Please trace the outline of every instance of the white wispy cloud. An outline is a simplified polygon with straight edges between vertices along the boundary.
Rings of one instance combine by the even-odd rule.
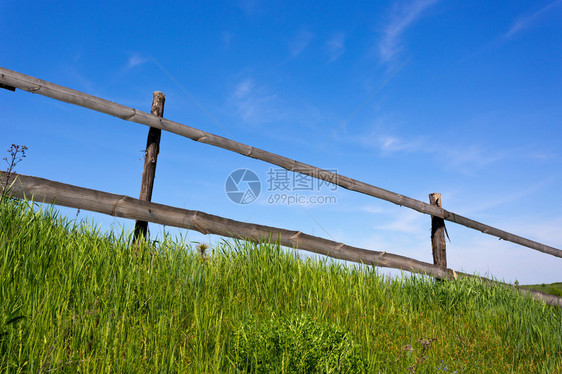
[[[464,207],[460,208],[459,213],[466,215],[478,214],[484,212],[489,211],[499,206],[519,201],[526,197],[534,194],[550,184],[553,179],[549,178],[540,182],[530,185],[525,188],[510,192],[498,193],[493,195],[481,196],[478,200],[474,200]]]
[[[543,7],[536,11],[530,14],[523,15],[517,18],[513,23],[509,30],[505,33],[504,37],[509,38],[522,31],[531,27],[539,21],[541,17],[547,14],[548,11],[552,11],[555,7],[562,4],[562,0],[556,0]]]
[[[408,138],[387,132],[373,131],[372,132],[348,139],[369,148],[373,148],[379,150],[381,154],[389,156],[398,153],[420,153],[435,156],[441,158],[446,166],[467,174],[473,169],[483,167],[498,162],[516,154],[521,157],[520,149],[504,150],[491,149],[478,144],[448,143],[440,143],[422,136],[415,136]]]
[[[560,248],[562,247],[562,230],[560,230],[562,223],[562,216],[556,217],[549,217],[538,219],[526,219],[517,225],[513,225],[512,229],[516,232],[546,244]],[[562,263],[562,259],[558,259],[558,261]]]
[[[391,221],[385,224],[374,227],[378,230],[388,230],[406,233],[411,234],[422,234],[426,231],[428,226],[427,217],[424,215],[412,210],[401,209],[395,214],[395,218]]]
[[[253,79],[249,78],[248,78],[237,84],[233,93],[233,97],[236,98],[240,99],[244,98],[249,95],[249,94],[254,87],[254,83]]]
[[[498,150],[492,151],[478,144],[472,144],[468,145],[460,144],[452,146],[443,146],[443,148],[437,147],[432,149],[431,152],[441,154],[445,156],[449,165],[452,167],[459,168],[465,166],[483,167],[500,161],[505,159],[512,153],[508,150]]]
[[[263,3],[259,0],[240,0],[238,3],[239,8],[243,10],[247,15],[254,15],[261,12]]]
[[[389,152],[411,152],[420,150],[422,146],[423,140],[421,139],[408,140],[398,136],[390,135],[386,134],[382,135],[382,134],[374,137],[375,144],[380,150],[386,153]]]
[[[293,40],[289,44],[289,50],[292,56],[294,57],[298,56],[301,52],[305,50],[312,40],[315,35],[309,31],[305,29],[301,29]]]
[[[149,61],[148,58],[145,57],[137,53],[134,53],[130,55],[130,56],[125,67],[126,69],[130,69],[143,64]]]
[[[345,51],[345,34],[341,32],[337,32],[326,42],[326,46],[330,59],[330,61],[334,61],[338,59]]]
[[[237,113],[245,123],[250,124],[266,123],[279,117],[276,104],[277,96],[264,86],[257,84],[253,78],[246,78],[238,83],[234,88],[228,102],[235,107]]]
[[[426,10],[441,0],[414,0],[394,6],[390,20],[383,31],[383,36],[378,46],[380,57],[384,63],[393,59],[402,48],[401,44],[403,35],[417,20],[421,18],[425,10]]]
[[[357,142],[363,146],[369,148],[373,148],[378,150],[384,154],[390,154],[398,152],[403,152],[407,153],[412,152],[417,152],[423,150],[427,143],[425,138],[419,137],[406,138],[386,129],[394,126],[397,120],[392,117],[383,117],[375,119],[373,127],[365,133],[360,134],[356,137],[352,137],[349,141]]]

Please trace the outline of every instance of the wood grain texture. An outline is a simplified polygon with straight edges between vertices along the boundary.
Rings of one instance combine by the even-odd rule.
[[[180,135],[195,141],[212,145],[279,166],[290,171],[296,171],[335,184],[349,190],[358,192],[391,202],[395,204],[413,209],[419,212],[441,218],[529,248],[562,258],[562,250],[504,231],[448,211],[436,206],[408,197],[344,176],[266,151],[191,127],[100,98],[0,67],[0,83],[69,103],[101,112],[129,121],[157,128]]]
[[[447,267],[446,251],[445,230],[445,224],[443,218],[432,216],[431,219],[431,234],[432,250],[434,262],[435,265],[445,268]],[[441,197],[441,193],[430,193],[429,196],[430,204],[435,206],[442,207]]]

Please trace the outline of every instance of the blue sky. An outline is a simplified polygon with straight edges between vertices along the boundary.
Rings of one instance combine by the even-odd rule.
[[[430,192],[442,192],[445,209],[562,249],[562,167],[562,1],[481,1],[461,2],[430,0],[334,2],[288,2],[249,0],[220,2],[69,2],[5,1],[0,3],[0,66],[149,112],[153,91],[160,90],[167,95],[164,117],[339,173],[425,202]],[[241,220],[298,230],[353,245],[400,254],[431,262],[428,216],[340,188],[314,187],[314,191],[268,191],[268,164],[164,132],[162,138],[153,201]],[[14,143],[29,146],[28,158],[18,166],[18,172],[114,193],[138,197],[147,127],[21,91],[2,91],[0,103],[1,151]],[[455,269],[525,283],[559,282],[562,260],[449,223],[448,262]],[[234,204],[225,193],[225,182],[233,169],[251,168],[263,182],[259,198],[251,204]],[[119,224],[131,230],[132,222],[82,211],[78,218],[94,219],[106,229]],[[305,197],[305,203],[292,205],[272,203],[282,195]],[[188,239],[214,243],[221,239],[188,232]],[[310,196],[335,199],[329,203],[310,203]],[[164,228],[151,224],[152,235],[161,235]],[[61,210],[73,218],[76,210]]]

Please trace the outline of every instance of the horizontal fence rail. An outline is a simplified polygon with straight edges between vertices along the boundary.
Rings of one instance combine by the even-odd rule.
[[[41,178],[12,173],[10,177],[6,172],[1,172],[0,185],[11,185],[10,196],[31,199],[35,201],[102,213],[118,217],[145,221],[193,230],[206,234],[214,234],[234,238],[254,241],[273,240],[284,246],[305,250],[343,260],[393,268],[445,278],[454,278],[453,272],[435,265],[384,252],[372,251],[305,234],[299,231],[292,231],[268,226],[237,221],[197,211],[185,209],[144,201],[123,195],[119,195],[70,185]]]
[[[111,115],[122,119],[167,131],[186,137],[195,141],[212,145],[279,166],[287,170],[314,177],[337,185],[349,190],[358,192],[391,202],[395,204],[413,209],[419,212],[441,218],[532,249],[558,257],[562,258],[562,250],[504,231],[448,211],[439,207],[350,178],[285,157],[194,128],[88,94],[0,67],[0,84],[49,97],[62,101]]]
[[[233,220],[197,211],[184,209],[140,200],[128,196],[115,194],[84,188],[36,177],[4,172],[0,172],[0,186],[9,186],[9,196],[39,202],[92,211],[123,218],[139,220],[198,231],[204,234],[212,234],[255,242],[272,241],[284,246],[315,253],[342,260],[369,265],[398,269],[444,279],[455,279],[459,277],[478,278],[491,283],[501,283],[467,274],[391,253],[368,250],[291,230]],[[536,291],[519,289],[520,292],[526,293],[551,305],[562,306],[562,298]]]

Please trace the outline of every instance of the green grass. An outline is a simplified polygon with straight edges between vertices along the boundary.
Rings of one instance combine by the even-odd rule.
[[[557,296],[562,296],[562,282],[557,282],[559,283],[546,284],[528,285],[524,285],[520,286],[520,288],[524,288],[532,290],[536,290],[542,292],[550,294]]]
[[[224,242],[201,256],[193,244],[167,239],[155,245],[136,248],[129,244],[130,235],[123,233],[101,233],[95,226],[66,220],[53,211],[32,210],[26,202],[4,201],[0,206],[0,372],[91,372],[142,372],[217,373],[240,372],[271,373],[327,372],[406,373],[553,373],[562,371],[562,311],[500,287],[488,287],[474,280],[438,282],[428,278],[408,276],[395,280],[385,278],[369,267],[350,268],[330,262],[300,258],[297,253],[268,244],[256,245],[244,242]]]

